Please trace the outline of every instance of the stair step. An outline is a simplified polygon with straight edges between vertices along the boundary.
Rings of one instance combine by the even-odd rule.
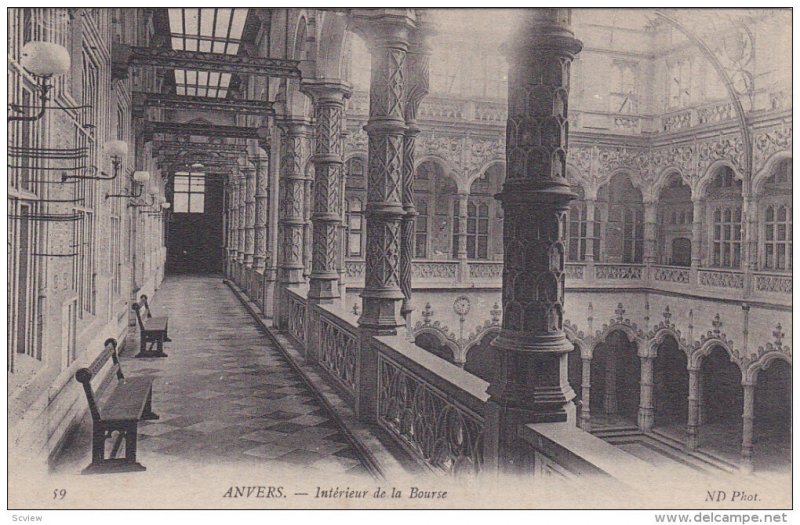
[[[683,442],[658,430],[655,430],[647,436],[681,453],[697,460],[718,470],[730,473],[738,472],[739,468],[736,464],[703,451],[697,450],[691,451],[687,451]]]

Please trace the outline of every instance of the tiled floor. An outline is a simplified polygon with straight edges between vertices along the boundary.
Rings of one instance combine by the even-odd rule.
[[[173,276],[166,280],[153,301],[154,316],[168,314],[170,342],[165,347],[168,358],[135,359],[123,355],[122,366],[128,376],[149,375],[154,377],[153,410],[160,415],[160,420],[140,423],[139,460],[152,471],[154,462],[167,462],[177,466],[180,462],[233,463],[245,462],[278,468],[335,474],[363,475],[367,472],[353,447],[338,426],[267,336],[259,332],[253,320],[219,276]],[[90,444],[89,428],[87,424],[65,450],[56,467],[57,471],[79,470],[88,464]]]

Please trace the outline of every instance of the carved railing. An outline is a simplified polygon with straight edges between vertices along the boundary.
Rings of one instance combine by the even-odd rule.
[[[378,352],[378,424],[418,461],[435,471],[453,475],[474,474],[481,470],[483,462],[484,426],[483,408],[488,397],[485,393],[487,383],[457,367],[398,337],[377,337],[372,340]]]
[[[744,273],[740,271],[712,270],[698,270],[698,284],[704,286],[737,289],[744,289]]]
[[[697,108],[697,120],[698,124],[707,124],[719,122],[732,119],[736,117],[736,113],[732,103],[730,102],[721,102]]]
[[[689,128],[692,123],[692,110],[683,110],[677,112],[665,115],[661,117],[661,131],[668,132],[676,131]]]
[[[659,281],[682,284],[690,284],[690,269],[685,267],[666,266],[660,265],[653,267],[652,274],[654,280]]]
[[[455,280],[457,276],[459,266],[458,262],[446,261],[414,261],[412,264],[412,279],[449,280]]]
[[[349,260],[345,262],[345,274],[348,280],[354,280],[363,279],[365,274],[365,261],[359,261]]]
[[[499,283],[502,279],[503,265],[503,261],[491,262],[471,262],[468,263],[469,271],[469,277],[475,279],[482,279],[495,280]]]
[[[475,108],[474,119],[478,121],[487,122],[506,123],[508,115],[508,106],[506,102],[494,102],[480,101],[475,103]]]
[[[600,280],[641,280],[643,277],[644,265],[620,264],[595,264],[595,279]]]
[[[444,119],[457,119],[461,120],[466,118],[466,100],[454,100],[446,98],[432,97],[430,96],[425,98],[418,109],[417,118]]]
[[[301,345],[305,345],[305,331],[306,309],[306,300],[291,289],[287,289],[288,316],[287,323],[287,328],[290,335]]]
[[[354,398],[356,386],[356,362],[358,343],[357,329],[346,321],[338,318],[334,313],[320,307],[320,343],[318,359],[319,364],[344,390],[350,397]]]
[[[565,269],[566,279],[575,280],[583,280],[585,271],[585,264],[577,263],[565,263]]]
[[[792,295],[792,274],[768,273],[758,272],[754,274],[756,291]]]

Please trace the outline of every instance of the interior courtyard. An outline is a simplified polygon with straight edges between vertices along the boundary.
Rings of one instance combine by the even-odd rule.
[[[495,472],[572,479],[591,472],[631,484],[630,471],[759,480],[792,474],[792,26],[790,9],[582,9],[13,8],[8,11],[8,346],[9,453],[20,466],[63,475],[147,468],[147,473],[215,464],[357,479],[431,475],[457,479]],[[111,418],[126,383],[143,385],[135,418]]]

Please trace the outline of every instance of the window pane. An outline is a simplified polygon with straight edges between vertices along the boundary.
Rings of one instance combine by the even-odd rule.
[[[362,228],[362,218],[360,214],[350,214],[350,222],[349,226],[351,230],[355,230],[360,231]]]
[[[190,197],[189,210],[192,213],[204,213],[204,194],[190,194],[189,197]]]
[[[188,195],[184,193],[175,193],[173,197],[173,201],[174,211],[177,213],[184,213],[188,212]]]
[[[348,241],[349,255],[354,256],[361,256],[361,233],[350,233]]]

